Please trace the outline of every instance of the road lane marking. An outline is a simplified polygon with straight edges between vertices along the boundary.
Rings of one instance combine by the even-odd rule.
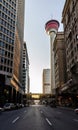
[[[14,123],[20,118],[18,117],[16,118],[11,122]]]
[[[46,120],[51,127],[52,125],[52,124],[48,119],[47,117]]]
[[[78,122],[78,119],[74,119],[75,122]]]

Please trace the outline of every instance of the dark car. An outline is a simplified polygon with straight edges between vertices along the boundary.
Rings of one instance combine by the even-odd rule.
[[[20,108],[20,104],[18,102],[15,106],[16,109],[19,109]]]
[[[51,108],[52,107],[56,107],[56,101],[54,100],[53,99],[50,103]]]

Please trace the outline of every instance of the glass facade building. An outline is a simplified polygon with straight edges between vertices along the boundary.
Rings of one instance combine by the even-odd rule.
[[[22,86],[22,57],[23,43],[24,25],[24,9],[25,1],[19,0],[0,0],[0,105],[2,105],[6,102],[22,103],[21,102],[21,97],[23,93]]]
[[[16,12],[17,4],[16,0],[0,0],[0,74],[4,74],[8,76],[12,76],[13,64],[14,46],[15,34],[16,15]]]

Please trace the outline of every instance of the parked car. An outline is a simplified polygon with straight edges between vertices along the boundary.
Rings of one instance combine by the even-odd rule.
[[[4,106],[4,110],[11,110],[15,109],[15,107],[14,103],[6,103]]]
[[[74,110],[77,115],[78,113],[78,108],[77,108]]]
[[[22,109],[24,106],[24,104],[21,104]]]
[[[21,108],[20,104],[18,102],[15,106],[16,110],[17,109]]]
[[[52,107],[56,107],[56,101],[54,100],[53,99],[50,103],[51,108]]]
[[[3,109],[4,108],[0,107],[0,115],[2,113]]]

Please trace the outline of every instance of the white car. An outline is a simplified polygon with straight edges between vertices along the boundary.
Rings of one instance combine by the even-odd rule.
[[[78,113],[78,108],[77,108],[74,110],[77,115]]]
[[[0,112],[1,114],[4,110],[1,106],[0,108]]]
[[[4,110],[10,110],[15,108],[14,104],[12,103],[6,103],[4,106]]]

